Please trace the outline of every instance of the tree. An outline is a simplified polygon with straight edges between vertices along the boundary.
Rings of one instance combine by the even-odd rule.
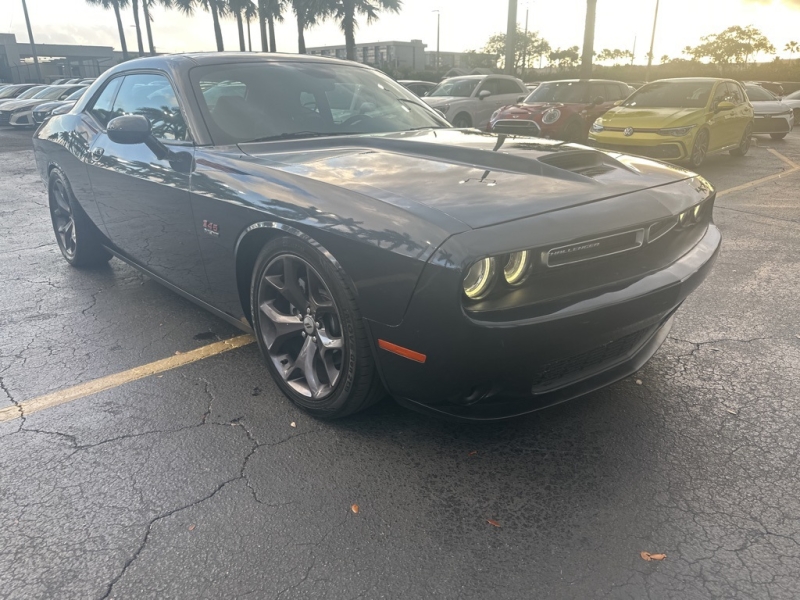
[[[662,55],[660,62],[661,64],[665,64],[671,62],[669,55],[664,54],[666,55]]]
[[[302,54],[306,54],[306,49],[304,33],[306,29],[317,24],[332,14],[334,10],[333,3],[329,0],[290,0],[297,22],[298,40],[298,52]]]
[[[287,0],[258,0],[258,16],[262,47],[262,52],[276,52],[275,27],[275,22],[283,22],[283,12],[286,7]]]
[[[252,17],[256,11],[256,7],[251,0],[227,0],[227,7],[228,13],[234,16],[237,22],[237,26],[239,38],[240,51],[247,51],[244,33],[244,20]]]
[[[366,17],[366,22],[370,24],[379,19],[380,10],[398,13],[402,6],[402,0],[328,0],[334,17],[339,23],[345,37],[346,47],[346,56],[348,60],[356,60],[355,31],[358,27],[357,15],[362,15]]]
[[[563,50],[560,48],[549,53],[548,58],[550,62],[557,65],[560,71],[570,68],[575,68],[578,64],[581,58],[578,46],[573,46]]]
[[[744,27],[732,26],[720,33],[701,37],[702,43],[694,47],[686,47],[683,52],[696,61],[707,59],[714,63],[722,65],[731,64],[747,64],[750,58],[760,53],[775,54],[775,48],[759,30],[752,26]]]
[[[528,32],[526,36],[524,31],[518,28],[515,38],[514,59],[514,70],[516,71],[520,66],[524,67],[523,62],[527,57],[544,55],[551,51],[550,44],[544,39],[539,36],[538,32]],[[496,57],[495,66],[499,63],[500,68],[505,68],[506,33],[499,33],[490,37],[483,49],[480,51],[484,54],[494,55]]]
[[[605,62],[612,62],[614,66],[619,66],[621,60],[629,60],[632,62],[634,58],[633,52],[629,50],[611,49],[603,49],[597,56],[597,61],[602,63]]]
[[[172,8],[172,0],[142,0],[143,14],[144,12],[145,27],[148,40],[149,51],[151,55],[155,55],[155,49],[152,36],[151,23],[154,20],[150,14],[150,10],[157,2],[166,8]]]
[[[132,7],[137,40],[138,46],[139,56],[144,56],[144,49],[141,28],[139,18],[139,0],[131,0]]]
[[[220,23],[220,18],[226,15],[228,11],[228,6],[226,0],[175,0],[175,4],[180,11],[187,15],[192,15],[196,6],[200,7],[206,11],[211,13],[214,27],[217,49],[219,51],[224,51],[224,46]]]
[[[587,6],[585,22],[584,41],[581,62],[581,75],[585,78],[590,78],[592,71],[592,60],[594,53],[594,43],[597,0],[587,0]]]
[[[122,8],[126,8],[128,4],[128,0],[86,0],[88,4],[101,7],[105,9],[114,9],[118,29],[123,56],[123,60],[127,61],[129,57],[127,46],[124,33],[124,29],[122,24],[120,10]]]
[[[795,41],[789,41],[784,47],[784,51],[788,52],[793,55],[798,52],[800,52],[800,44]]]

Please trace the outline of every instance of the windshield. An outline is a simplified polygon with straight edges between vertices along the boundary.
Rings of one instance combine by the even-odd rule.
[[[53,100],[59,99],[67,90],[66,88],[56,87],[46,88],[31,97],[34,99]]]
[[[67,97],[65,100],[70,101],[76,101],[82,97],[82,96],[88,88],[89,87],[85,87],[77,90]]]
[[[410,92],[384,75],[365,68],[344,65],[294,62],[272,63],[232,64],[197,67],[190,72],[196,95],[200,98],[215,143],[220,144],[333,135],[380,133],[449,127],[446,121]]]
[[[785,99],[800,100],[800,91],[797,91],[785,96]]]
[[[0,92],[0,98],[6,98],[13,97],[15,93],[20,88],[13,86],[8,86],[3,88]]]
[[[21,100],[25,99],[29,99],[35,96],[40,92],[46,89],[46,86],[37,86],[27,90],[18,96],[17,95],[17,99]]]
[[[647,108],[706,108],[713,86],[713,82],[662,81],[645,85],[632,95],[622,105],[626,107]]]
[[[540,84],[525,100],[525,103],[550,102],[577,103],[585,102],[587,89],[586,85],[580,82],[549,82]]]
[[[443,81],[434,89],[428,94],[428,97],[470,97],[480,81],[479,79],[469,78],[471,79],[461,78],[452,78]]]
[[[775,101],[778,99],[762,87],[753,85],[746,86],[746,91],[748,98],[751,102],[766,101]]]

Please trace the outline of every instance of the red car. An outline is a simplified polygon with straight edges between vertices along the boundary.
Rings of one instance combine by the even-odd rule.
[[[620,101],[628,97],[634,91],[625,82],[604,80],[563,80],[559,81],[543,82],[525,98],[522,102],[501,108],[492,115],[488,127],[491,132],[558,139],[570,142],[586,142],[589,129],[593,122]]]

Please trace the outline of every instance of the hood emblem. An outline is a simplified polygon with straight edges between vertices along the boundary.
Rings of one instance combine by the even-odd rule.
[[[629,137],[633,135],[634,133],[634,129],[631,127],[626,127],[623,132],[624,136]]]

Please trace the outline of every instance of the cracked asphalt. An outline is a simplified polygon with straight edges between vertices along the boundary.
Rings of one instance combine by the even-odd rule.
[[[634,376],[583,398],[521,419],[490,425],[453,424],[413,413],[387,402],[343,422],[321,423],[302,414],[278,393],[253,344],[0,425],[0,598],[359,598],[792,599],[800,596],[800,324],[798,302],[800,287],[800,171],[755,187],[719,196],[715,217],[724,235],[723,249],[711,276],[680,310],[670,338],[650,362]],[[53,239],[43,187],[35,171],[29,133],[1,130],[0,140],[0,408],[237,335],[237,331],[116,260],[97,272],[68,268]],[[800,164],[800,133],[779,143],[763,136],[747,158],[711,157],[702,172],[720,191],[793,169],[768,147]],[[644,562],[641,551],[668,555],[662,562]]]

